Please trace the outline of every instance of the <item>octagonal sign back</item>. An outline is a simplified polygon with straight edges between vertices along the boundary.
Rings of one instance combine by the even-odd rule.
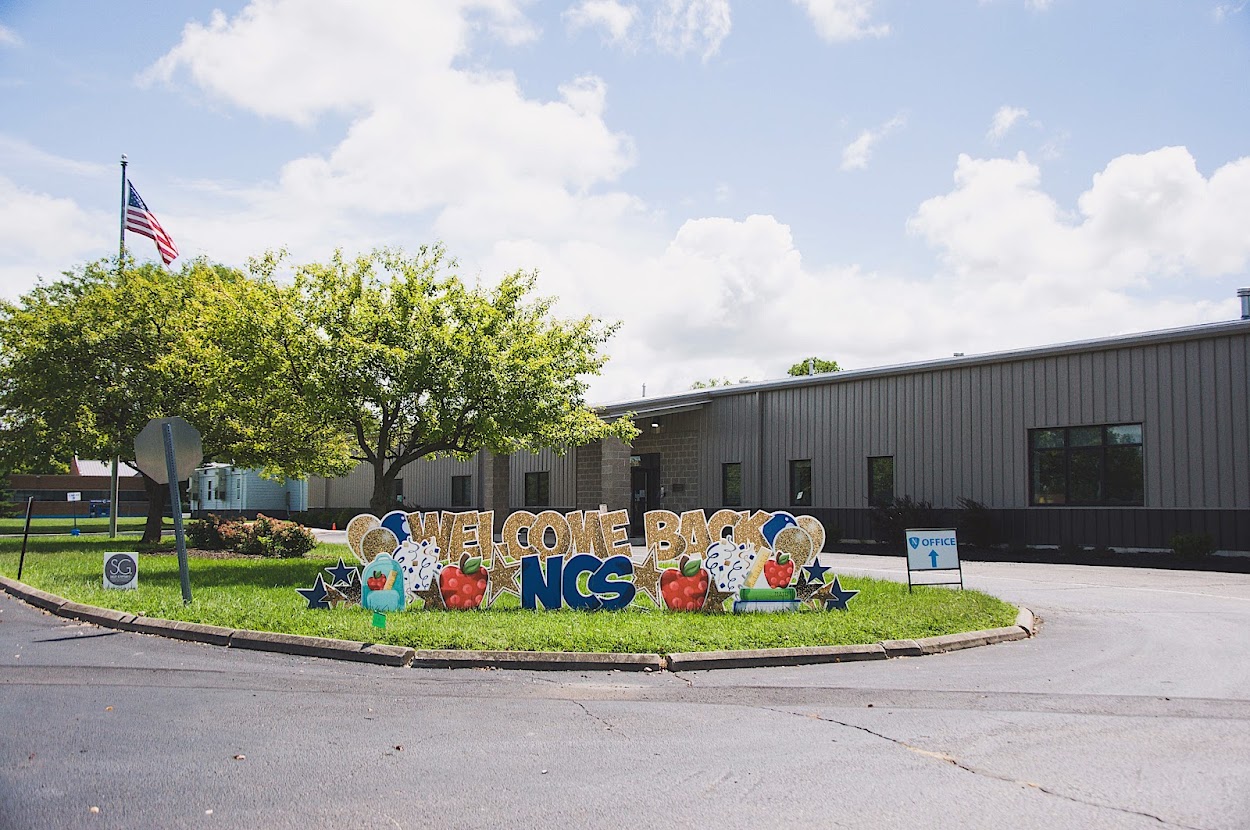
[[[182,481],[188,479],[196,468],[202,463],[203,457],[201,437],[198,430],[181,417],[175,417],[151,419],[135,439],[136,466],[144,473],[158,483],[165,484],[169,483],[162,426],[166,423],[170,424],[175,455],[177,480]]]

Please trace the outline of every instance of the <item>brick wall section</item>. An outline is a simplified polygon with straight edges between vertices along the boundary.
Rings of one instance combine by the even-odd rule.
[[[603,441],[599,441],[576,448],[576,498],[575,507],[580,510],[595,510],[602,501],[602,473]]]
[[[498,456],[488,453],[485,457],[485,469],[483,477],[483,501],[480,510],[494,510],[494,528],[497,533],[501,531],[503,523],[511,511],[509,495],[510,479],[510,456]]]
[[[609,510],[628,509],[630,501],[630,479],[629,460],[632,449],[617,438],[608,438],[601,442],[602,446],[601,479],[602,485],[601,499],[593,507],[601,503],[607,503]]]
[[[606,504],[609,510],[629,509],[629,458],[632,451],[618,439],[611,438],[580,447],[576,451],[576,508],[582,510],[597,510],[601,504]]]
[[[699,448],[698,417],[696,413],[663,416],[657,420],[661,427],[657,430],[651,427],[651,421],[645,419],[638,424],[642,432],[633,442],[632,454],[660,453],[660,481],[666,493],[660,504],[661,508],[677,512],[698,509],[703,506],[699,488]]]

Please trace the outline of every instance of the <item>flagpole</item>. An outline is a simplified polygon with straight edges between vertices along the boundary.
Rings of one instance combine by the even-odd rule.
[[[119,236],[119,258],[118,271],[120,276],[125,253],[125,224],[127,204],[127,172],[126,170],[128,162],[126,154],[122,154],[120,159],[121,171],[121,198]]]
[[[125,251],[125,221],[128,198],[127,189],[127,156],[123,153],[120,158],[122,182],[119,233],[118,277],[121,277],[124,265]],[[111,470],[109,512],[109,538],[117,538],[117,521],[119,506],[118,502],[119,492],[119,456],[116,452],[112,457]]]

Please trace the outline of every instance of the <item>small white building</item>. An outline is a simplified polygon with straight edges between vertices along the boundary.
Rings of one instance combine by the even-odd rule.
[[[258,512],[281,517],[288,513],[308,510],[308,485],[306,480],[300,479],[279,480],[263,478],[257,469],[237,468],[228,464],[213,463],[198,468],[192,476],[190,497],[192,514],[198,517],[208,513],[254,516]]]

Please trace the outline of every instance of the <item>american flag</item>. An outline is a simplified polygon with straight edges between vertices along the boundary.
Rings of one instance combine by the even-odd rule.
[[[124,229],[146,236],[155,242],[163,263],[167,265],[179,256],[178,250],[172,239],[164,230],[156,218],[148,208],[132,184],[127,182],[129,190]]]

